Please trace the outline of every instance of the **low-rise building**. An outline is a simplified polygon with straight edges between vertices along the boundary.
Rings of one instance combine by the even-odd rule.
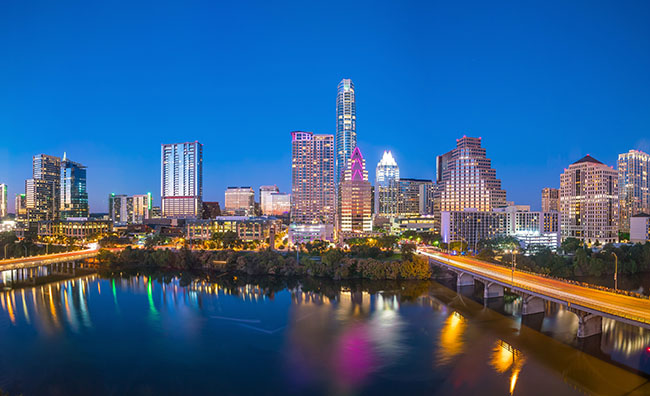
[[[645,213],[639,213],[630,217],[630,241],[633,243],[645,243],[650,240],[650,215]]]
[[[69,237],[79,239],[85,239],[89,237],[112,232],[113,226],[112,221],[102,220],[90,220],[87,218],[69,218],[65,220],[50,220],[38,222],[38,237]]]
[[[331,224],[298,224],[294,223],[289,225],[288,237],[290,242],[295,245],[295,244],[308,243],[318,240],[334,242],[334,226]]]
[[[434,232],[434,215],[424,215],[426,216],[412,217],[398,217],[390,219],[390,227],[391,233],[396,235],[402,233],[406,231],[427,232]]]
[[[278,232],[282,226],[282,221],[274,217],[258,217],[236,216],[219,216],[212,219],[196,220],[187,220],[185,227],[185,235],[188,240],[194,240],[198,239],[205,240],[211,239],[215,233],[222,233],[230,231],[235,232],[242,241],[265,241],[274,233]]]

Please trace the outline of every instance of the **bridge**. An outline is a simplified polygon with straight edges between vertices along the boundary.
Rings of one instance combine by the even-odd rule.
[[[554,302],[565,306],[578,317],[578,338],[585,338],[602,332],[602,318],[605,317],[650,329],[650,300],[628,296],[616,293],[578,285],[559,280],[515,270],[496,264],[492,264],[468,257],[447,255],[430,248],[419,248],[417,253],[429,258],[430,263],[455,273],[457,287],[474,286],[475,280],[483,284],[485,300],[496,297],[502,297],[506,288],[522,297],[522,317],[544,313],[546,301]]]
[[[86,259],[94,257],[98,254],[99,249],[87,249],[85,250],[75,251],[71,252],[42,255],[11,259],[0,260],[0,271],[23,269],[32,268],[46,265],[62,263],[66,263],[78,260]]]

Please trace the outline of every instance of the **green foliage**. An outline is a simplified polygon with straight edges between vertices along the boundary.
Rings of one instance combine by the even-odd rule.
[[[401,247],[400,245],[400,250],[403,258],[405,259],[403,260],[411,260],[416,250],[416,245],[412,243],[402,243]]]
[[[520,249],[520,242],[516,237],[512,236],[499,236],[491,239],[479,241],[478,246],[478,250],[489,249],[497,253],[502,253],[508,250],[513,250]]]
[[[561,250],[566,254],[571,254],[575,253],[577,249],[578,249],[582,246],[582,242],[579,240],[575,238],[569,237],[571,238],[566,238],[561,244]]]

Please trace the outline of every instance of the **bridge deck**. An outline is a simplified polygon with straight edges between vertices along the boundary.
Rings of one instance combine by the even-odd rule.
[[[480,278],[564,304],[578,309],[650,328],[650,300],[632,297],[606,291],[590,288],[515,270],[513,284],[512,269],[466,257],[451,256],[430,250],[420,249],[418,253],[425,255],[448,267],[468,273],[476,277]]]
[[[99,250],[95,249],[91,249],[87,250],[83,250],[71,252],[53,254],[27,257],[14,259],[0,260],[0,271],[10,270],[34,267],[38,266],[70,261],[90,258],[96,256]]]

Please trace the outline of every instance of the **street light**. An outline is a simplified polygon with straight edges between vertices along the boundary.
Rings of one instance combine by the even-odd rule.
[[[618,260],[617,255],[613,252],[610,253],[615,257],[615,264],[614,281],[614,287],[616,291],[617,289],[617,266]]]

